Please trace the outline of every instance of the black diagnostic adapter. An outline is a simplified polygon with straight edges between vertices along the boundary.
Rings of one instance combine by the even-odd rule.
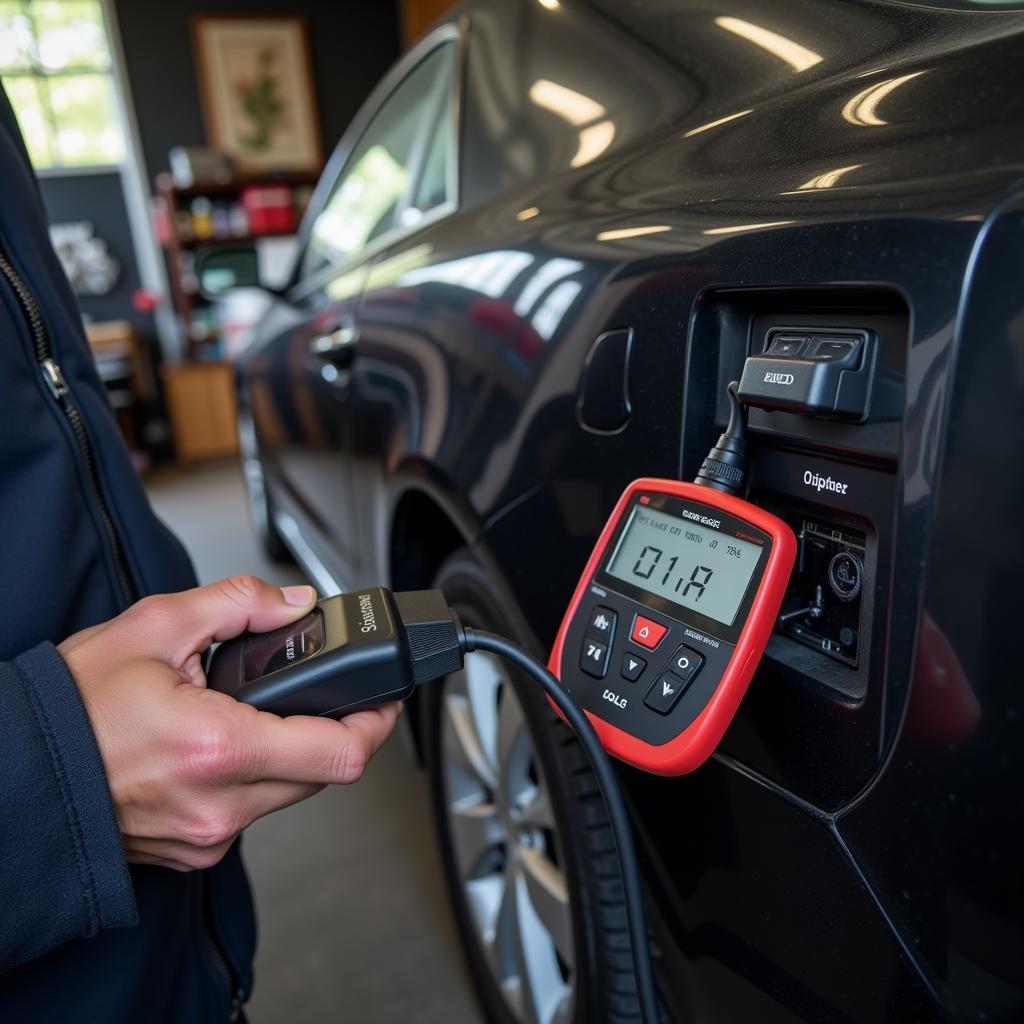
[[[747,405],[769,410],[786,411],[827,418],[862,422],[867,418],[876,372],[879,339],[872,331],[818,328],[808,329],[774,328],[766,335],[764,351],[747,357],[738,388],[738,397]]]
[[[238,700],[282,716],[301,714],[339,718],[353,712],[408,698],[416,686],[462,668],[464,639],[459,622],[439,590],[393,593],[381,587],[372,587],[323,599],[309,614],[284,628],[264,633],[248,633],[220,645],[214,653],[207,673],[208,687],[227,693]]]

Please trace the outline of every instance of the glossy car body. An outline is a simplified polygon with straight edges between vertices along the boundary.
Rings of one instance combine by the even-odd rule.
[[[1019,659],[1024,491],[1024,87],[1024,15],[863,0],[596,0],[592,3],[480,0],[453,16],[383,84],[366,109],[372,112],[430,47],[450,41],[455,68],[435,131],[452,130],[447,198],[418,222],[386,232],[343,264],[295,281],[277,301],[243,366],[243,401],[279,529],[325,589],[385,581],[398,588],[425,586],[450,550],[469,544],[515,603],[545,653],[603,520],[626,483],[640,475],[691,479],[724,420],[723,389],[771,325],[869,329],[879,338],[880,371],[867,422],[854,424],[776,413],[752,412],[754,497],[777,512],[851,526],[865,534],[865,605],[855,668],[778,637],[716,758],[692,776],[668,780],[622,770],[645,866],[664,995],[676,1021],[1010,1021],[1024,1018],[1021,774],[1024,751]],[[341,144],[306,221],[306,240],[367,120],[364,115]],[[587,382],[588,357],[598,336],[621,328],[632,332],[620,358]],[[325,359],[314,342],[339,330],[345,358]],[[846,495],[817,488],[815,477],[845,480]]]

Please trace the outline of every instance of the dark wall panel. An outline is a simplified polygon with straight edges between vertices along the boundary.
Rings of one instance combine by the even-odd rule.
[[[137,313],[132,306],[132,294],[140,285],[130,228],[118,172],[40,177],[40,187],[51,224],[87,221],[94,226],[95,234],[104,240],[121,267],[119,279],[111,292],[101,296],[80,296],[78,301],[83,314],[92,320],[129,319],[140,329],[147,332],[153,328],[149,315]]]
[[[291,3],[275,0],[173,0],[157,3],[147,0],[118,0],[116,10],[149,179],[167,167],[167,151],[176,144],[202,145],[206,143],[188,19],[194,14],[299,14],[307,19],[325,157],[330,151],[368,93],[399,54],[399,30],[396,4],[391,0],[303,0]]]

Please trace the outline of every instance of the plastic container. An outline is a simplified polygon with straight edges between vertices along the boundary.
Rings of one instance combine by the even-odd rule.
[[[242,202],[249,219],[250,230],[253,235],[268,234],[282,234],[295,232],[295,220],[291,188],[286,186],[247,186],[241,193]]]

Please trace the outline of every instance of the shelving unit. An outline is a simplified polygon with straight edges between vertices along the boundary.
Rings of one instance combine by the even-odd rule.
[[[191,221],[190,208],[195,201],[206,199],[213,205],[226,208],[241,206],[243,192],[250,187],[285,187],[291,191],[295,226],[300,222],[302,213],[317,179],[317,175],[296,175],[253,178],[237,177],[226,183],[197,184],[187,188],[176,187],[169,173],[163,173],[156,178],[154,206],[158,236],[165,251],[173,303],[186,343],[187,359],[215,358],[217,338],[214,331],[201,336],[195,327],[197,315],[210,304],[198,291],[198,284],[192,271],[194,255],[209,246],[242,246],[254,244],[261,239],[294,235],[294,229],[285,231],[277,230],[232,232],[229,225],[216,233],[199,236],[181,229]]]
[[[224,183],[199,184],[186,188],[177,187],[167,172],[156,179],[154,205],[157,231],[166,255],[173,304],[185,341],[185,362],[165,366],[162,375],[178,461],[184,467],[202,459],[226,456],[237,452],[236,406],[233,366],[221,358],[218,330],[209,301],[200,293],[193,266],[196,253],[210,246],[241,247],[256,244],[260,239],[293,235],[316,180],[316,175],[240,178]],[[269,229],[253,231],[246,217],[244,230],[231,230],[242,224],[243,192],[253,187],[284,187],[290,190],[293,226],[288,230]],[[204,200],[205,218],[199,217],[205,230],[196,234],[193,208],[198,200]]]

